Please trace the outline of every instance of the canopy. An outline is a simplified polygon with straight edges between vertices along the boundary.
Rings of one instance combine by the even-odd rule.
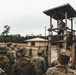
[[[44,13],[49,16],[50,16],[55,19],[57,20],[61,19],[65,19],[65,10],[67,13],[67,17],[68,19],[74,17],[76,17],[76,12],[72,7],[70,4],[65,4],[61,6],[60,6],[47,10],[43,11],[43,13]]]

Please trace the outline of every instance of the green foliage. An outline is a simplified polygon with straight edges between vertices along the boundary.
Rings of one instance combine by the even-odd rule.
[[[5,29],[2,33],[2,35],[8,35],[8,34],[10,30],[10,26],[6,25],[4,27]]]
[[[0,42],[8,42],[21,43],[26,43],[24,40],[30,39],[38,37],[46,39],[45,38],[47,39],[47,37],[43,36],[38,36],[40,35],[34,36],[36,35],[32,36],[27,36],[27,35],[24,37],[19,34],[15,34],[17,35],[1,35],[0,38]]]
[[[7,42],[20,43],[28,43],[23,40],[25,40],[34,38],[39,37],[45,39],[49,40],[48,39],[47,35],[45,38],[45,36],[41,36],[37,35],[38,36],[32,35],[34,36],[29,35],[31,36],[26,35],[25,37],[20,35],[21,34],[18,34],[14,35],[6,35],[8,36],[4,35],[1,35],[0,38],[0,42]],[[54,40],[58,38],[54,36],[53,38],[52,36],[52,40]],[[54,42],[53,44],[52,42],[52,45],[56,45],[58,44]]]

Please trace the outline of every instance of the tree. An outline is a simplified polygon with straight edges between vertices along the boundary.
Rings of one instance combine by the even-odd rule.
[[[2,35],[8,35],[8,34],[10,30],[10,26],[6,25],[4,27],[5,29],[2,33]]]

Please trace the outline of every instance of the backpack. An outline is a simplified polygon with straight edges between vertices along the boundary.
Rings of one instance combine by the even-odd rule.
[[[32,75],[33,66],[31,61],[25,58],[21,58],[19,61],[19,70],[21,75]]]
[[[14,64],[14,62],[15,58],[13,52],[10,52],[8,55],[8,56],[10,63],[10,64]]]

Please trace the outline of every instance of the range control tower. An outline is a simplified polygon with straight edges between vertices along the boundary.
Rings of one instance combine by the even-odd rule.
[[[61,6],[60,6],[47,10],[43,11],[43,13],[44,13],[50,17],[50,28],[48,29],[49,33],[48,38],[49,42],[48,43],[48,62],[50,67],[51,61],[51,46],[53,42],[56,43],[57,43],[57,52],[59,53],[60,48],[65,48],[66,50],[69,49],[72,53],[72,63],[71,64],[72,68],[76,68],[75,65],[76,67],[75,63],[76,65],[76,50],[75,46],[76,40],[75,39],[76,35],[75,34],[76,30],[72,29],[74,28],[73,25],[73,18],[76,17],[76,12],[70,4],[65,4]],[[58,24],[59,26],[59,21],[61,20],[65,21],[65,26],[63,27],[59,27]],[[55,19],[57,21],[57,25],[55,25],[56,27],[57,28],[53,28],[52,19]],[[67,22],[67,20],[69,20],[71,24],[69,25],[72,25],[68,27]],[[52,36],[53,38],[55,35],[56,38],[57,39],[52,40]],[[58,32],[60,30],[64,32],[62,33],[58,33]],[[53,33],[54,32],[55,32],[58,34],[54,35]]]

